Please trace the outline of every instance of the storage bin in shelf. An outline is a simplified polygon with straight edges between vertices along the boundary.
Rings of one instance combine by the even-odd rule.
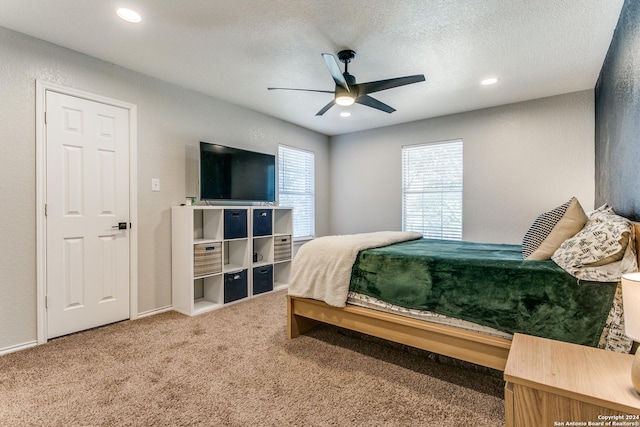
[[[246,269],[231,273],[224,274],[224,304],[248,298],[249,295],[248,290],[248,283],[247,270]]]
[[[204,242],[194,243],[193,248],[193,272],[194,277],[202,277],[220,273],[222,272],[222,242],[213,242]]]
[[[247,209],[224,209],[224,239],[246,238],[248,236],[247,221]]]
[[[254,209],[252,218],[253,224],[253,230],[252,234],[254,237],[261,236],[267,236],[272,234],[273,221],[272,218],[272,209]]]
[[[273,265],[269,264],[258,266],[253,268],[253,272],[252,283],[253,284],[252,293],[253,295],[257,295],[268,292],[273,290]]]
[[[290,235],[281,235],[274,237],[274,262],[287,261],[291,259],[291,246],[292,244]]]

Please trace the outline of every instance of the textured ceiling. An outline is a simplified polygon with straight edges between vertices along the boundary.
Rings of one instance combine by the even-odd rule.
[[[594,87],[624,0],[360,0],[285,0],[0,0],[0,26],[22,32],[166,81],[237,104],[328,135],[334,135],[586,89]],[[358,53],[348,69],[361,82],[424,73],[426,82],[380,92],[372,96],[398,110],[390,115],[358,104],[348,108],[353,116],[344,119],[337,114],[346,107],[335,107],[319,118],[314,114],[332,99],[332,94],[266,90],[270,86],[334,90],[334,84],[320,54],[326,52],[335,54],[346,47]],[[140,24],[129,24],[118,19],[113,11],[122,5],[139,11],[144,19]],[[481,87],[481,78],[498,76],[499,84]]]

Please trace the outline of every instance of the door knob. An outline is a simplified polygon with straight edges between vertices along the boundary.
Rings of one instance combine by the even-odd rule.
[[[112,226],[112,229],[126,230],[127,228],[127,223],[125,222],[119,222],[118,225]]]

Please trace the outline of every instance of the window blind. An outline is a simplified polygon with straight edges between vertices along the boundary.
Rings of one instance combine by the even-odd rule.
[[[463,151],[463,140],[453,140],[435,143],[408,146],[402,147],[402,186],[403,230],[421,232],[424,237],[455,240],[462,240]]]
[[[279,188],[278,195],[280,206],[293,207],[293,238],[298,239],[311,237],[315,236],[314,178],[314,153],[286,146],[280,145],[278,149],[278,184]]]

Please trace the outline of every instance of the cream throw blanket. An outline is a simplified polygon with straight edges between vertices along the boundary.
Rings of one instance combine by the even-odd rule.
[[[395,243],[422,238],[421,234],[413,232],[383,231],[378,232],[320,237],[305,244],[299,249],[293,261],[293,272],[288,291],[289,295],[320,300],[332,306],[345,307],[349,289],[352,267],[358,254],[361,250],[386,246]]]

